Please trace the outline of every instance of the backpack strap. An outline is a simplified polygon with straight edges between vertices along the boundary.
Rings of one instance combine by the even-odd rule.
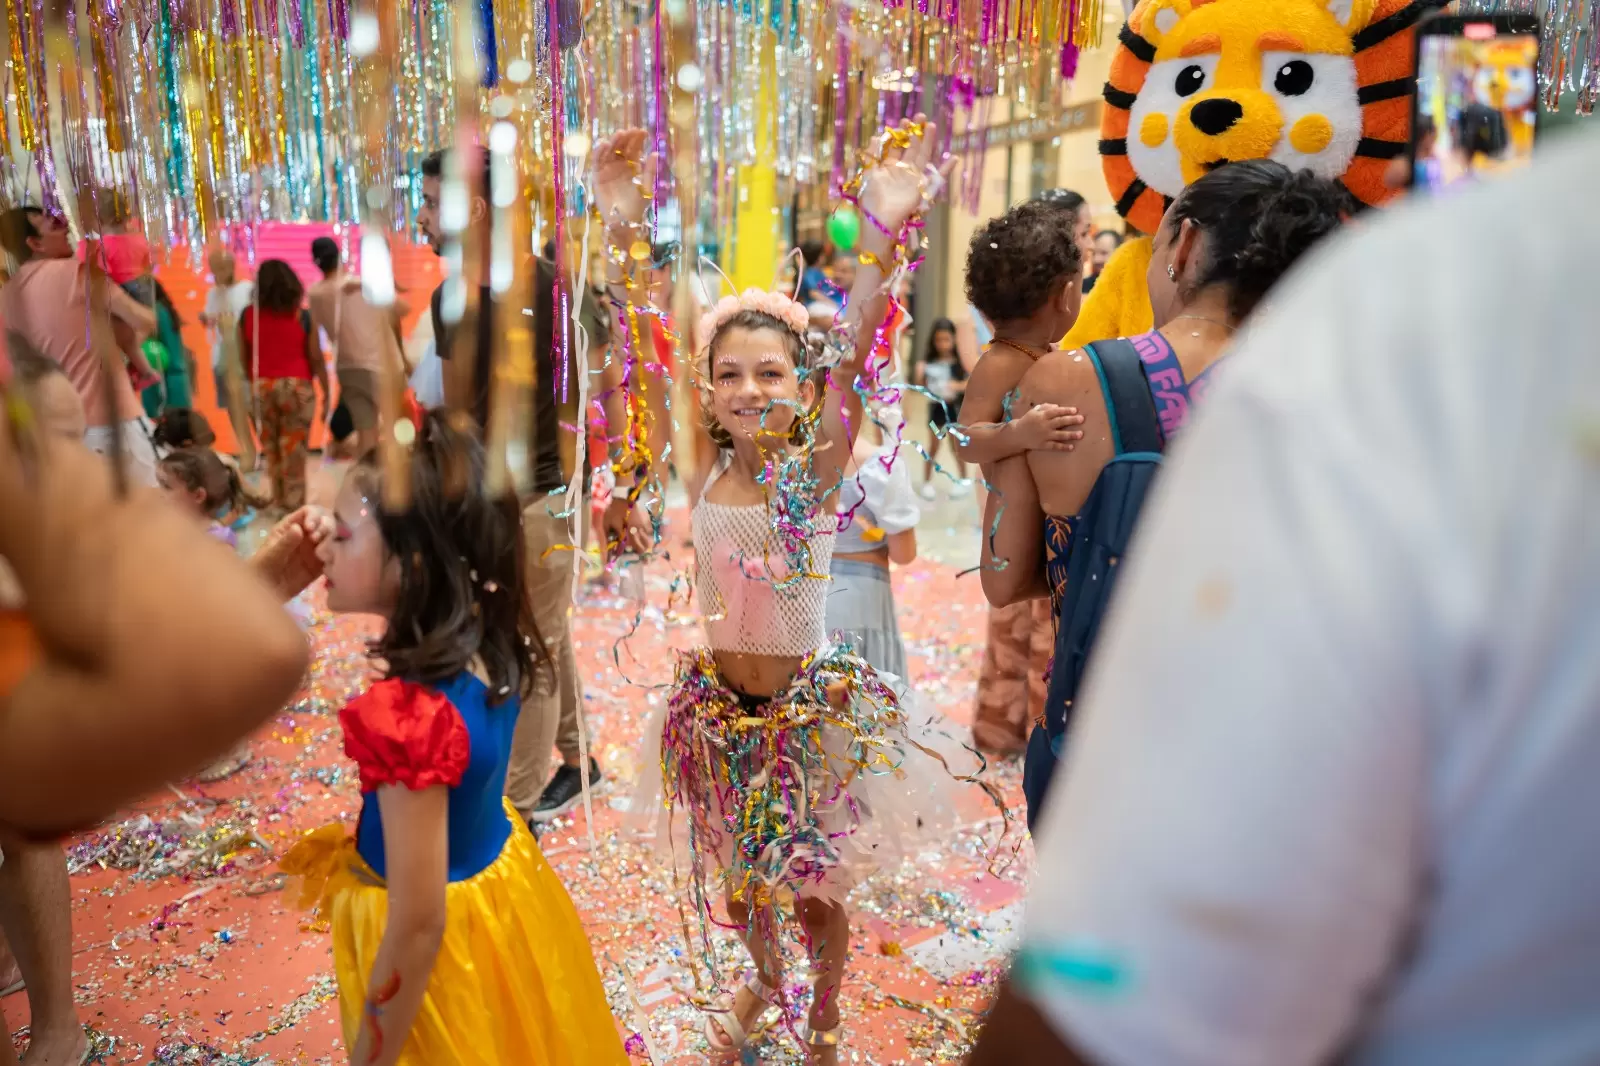
[[[1140,356],[1131,341],[1121,338],[1096,341],[1084,347],[1094,365],[1100,380],[1117,455],[1135,452],[1162,453],[1164,442],[1157,414]]]

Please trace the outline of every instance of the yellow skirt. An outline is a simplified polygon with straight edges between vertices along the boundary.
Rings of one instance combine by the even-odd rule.
[[[619,1066],[629,1061],[608,1005],[591,950],[571,899],[524,824],[512,811],[513,832],[497,859],[477,875],[448,885],[446,931],[422,1004],[398,1062],[403,1066]],[[357,1045],[370,975],[386,926],[387,893],[382,881],[360,857],[346,827],[335,823],[309,833],[280,862],[285,873],[305,877],[301,906],[316,904],[331,923],[343,1029],[347,1047]]]

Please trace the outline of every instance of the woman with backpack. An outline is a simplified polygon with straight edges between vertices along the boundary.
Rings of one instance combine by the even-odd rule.
[[[1312,246],[1340,225],[1350,201],[1337,184],[1268,160],[1230,163],[1189,184],[1168,209],[1154,240],[1148,282],[1156,328],[1143,335],[1046,353],[1023,377],[1015,417],[1040,404],[1075,407],[1086,416],[1084,439],[1071,451],[1033,451],[1004,461],[995,468],[983,528],[996,529],[993,552],[1005,565],[982,570],[984,593],[996,607],[1049,595],[1057,632],[1044,717],[1030,736],[1023,783],[1032,824],[1048,787],[1095,634],[1109,598],[1120,559],[1166,445],[1204,395],[1211,371],[1226,353],[1239,326],[1286,271]]]
[[[316,395],[312,381],[320,382],[325,399],[329,394],[328,370],[308,311],[301,309],[306,290],[290,265],[280,259],[263,261],[257,275],[257,303],[244,311],[239,321],[239,347],[246,377],[253,381],[262,452],[265,456],[273,504],[284,511],[292,511],[305,504],[307,451],[316,408]]]

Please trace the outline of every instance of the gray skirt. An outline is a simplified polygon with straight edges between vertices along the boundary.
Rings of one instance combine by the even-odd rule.
[[[830,635],[835,634],[878,671],[892,673],[909,683],[905,650],[897,621],[889,572],[886,568],[855,560],[834,558],[831,565],[832,584],[827,600],[826,627]]]

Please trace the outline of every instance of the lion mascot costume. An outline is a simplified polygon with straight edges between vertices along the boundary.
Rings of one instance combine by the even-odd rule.
[[[1441,0],[1139,0],[1122,29],[1105,88],[1100,147],[1104,173],[1119,214],[1138,232],[1153,235],[1167,206],[1187,184],[1223,163],[1264,157],[1340,180],[1361,204],[1377,205],[1390,195],[1383,176],[1389,161],[1406,152],[1414,81],[1412,27]],[[1152,245],[1147,236],[1125,242],[1110,258],[1063,344],[1072,348],[1099,339],[1139,334],[1154,326],[1145,279]]]
[[[1535,129],[1534,108],[1536,89],[1536,78],[1528,45],[1520,41],[1497,40],[1490,43],[1485,51],[1484,60],[1475,72],[1473,80],[1473,95],[1475,100],[1501,113],[1515,155],[1522,157],[1532,152]]]

